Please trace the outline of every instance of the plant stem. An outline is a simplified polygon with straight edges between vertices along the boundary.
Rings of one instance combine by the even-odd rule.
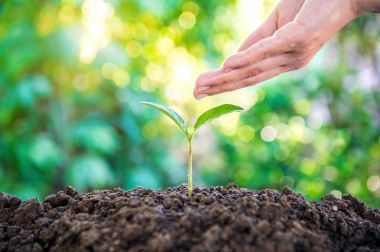
[[[192,137],[189,137],[188,140],[189,145],[188,158],[188,197],[191,197],[192,195]]]

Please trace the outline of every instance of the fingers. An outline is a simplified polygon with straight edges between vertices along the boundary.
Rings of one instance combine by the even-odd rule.
[[[204,87],[206,83],[210,82],[213,78],[223,74],[225,73],[223,71],[219,69],[220,70],[214,70],[201,74],[196,81],[196,87],[194,90],[193,94],[195,98],[200,99],[203,97],[200,97],[200,92],[204,90],[206,88],[197,88],[202,86]]]
[[[227,72],[235,68],[240,68],[249,65],[253,64],[259,61],[272,56],[287,52],[305,52],[307,48],[306,45],[310,45],[312,31],[305,31],[305,28],[296,22],[290,22],[278,30],[271,36],[267,38],[261,40],[247,49],[243,51],[237,53],[226,60],[222,69]]]
[[[303,68],[304,66],[308,64],[315,54],[315,52],[310,52],[312,53],[302,58],[287,54],[278,57],[276,65],[272,65],[274,64],[268,60],[265,64],[261,64],[264,70],[253,75],[245,73],[252,73],[248,66],[244,74],[242,70],[235,70],[228,73],[222,74],[213,78],[217,81],[224,79],[226,81],[221,84],[212,85],[204,86],[197,87],[197,95],[198,99],[208,96],[230,91],[253,85],[266,80],[274,77],[282,73]],[[236,75],[232,76],[233,72],[238,73],[236,72],[241,71],[241,75]],[[293,61],[289,60],[293,59]]]
[[[201,86],[203,85],[215,77],[216,77],[224,73],[222,70],[218,69],[219,70],[214,70],[207,72],[201,74],[196,81],[196,86]]]
[[[205,89],[205,87],[210,87],[218,85],[222,85],[231,82],[254,76],[280,66],[289,64],[299,59],[297,55],[289,53],[285,53],[266,59],[265,59],[255,64],[251,65],[241,68],[234,69],[229,72],[216,75],[212,78],[208,79],[209,80],[203,82],[197,83],[197,87],[198,87],[200,91]]]
[[[235,90],[254,85],[261,82],[277,76],[282,73],[296,69],[295,68],[295,66],[281,66],[276,68],[275,68],[265,72],[263,72],[255,76],[239,80],[235,82],[231,82],[223,85],[214,86],[209,88],[205,90],[198,96],[202,96],[202,98],[206,96],[210,96],[218,94]]]
[[[243,43],[240,47],[238,51],[238,52],[246,50],[248,48],[259,41],[265,38],[272,36],[276,30],[276,23],[275,16],[273,13],[258,29],[249,35],[249,36]]]
[[[275,36],[271,36],[260,41],[247,49],[236,54],[228,58],[224,64],[223,68],[226,72],[236,68],[239,68],[254,64],[259,61],[288,51],[290,47],[279,38]]]

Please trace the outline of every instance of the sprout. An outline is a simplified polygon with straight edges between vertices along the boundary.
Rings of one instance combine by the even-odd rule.
[[[244,109],[236,105],[228,104],[224,104],[213,108],[205,112],[200,116],[198,118],[193,126],[186,126],[182,117],[178,113],[171,109],[162,105],[150,102],[142,102],[142,104],[152,107],[163,113],[171,119],[185,134],[187,138],[189,146],[188,147],[188,197],[192,197],[192,140],[194,135],[198,128],[214,119],[226,114],[233,112],[240,112]]]

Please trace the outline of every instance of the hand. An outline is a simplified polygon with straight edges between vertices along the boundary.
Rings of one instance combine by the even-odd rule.
[[[194,92],[194,96],[199,99],[204,97],[234,90],[253,85],[288,71],[299,69],[305,66],[332,36],[346,24],[359,15],[359,12],[353,0],[282,0],[270,16],[259,28],[259,29],[251,34],[242,45],[237,53],[226,60],[222,69],[205,73],[198,78]]]

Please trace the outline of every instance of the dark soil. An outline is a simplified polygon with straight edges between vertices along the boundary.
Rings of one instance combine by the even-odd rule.
[[[272,190],[252,191],[231,185],[226,187],[213,187],[205,189],[194,188],[194,196],[190,200],[186,195],[186,186],[161,191],[138,188],[127,192],[120,189],[98,191],[80,194],[70,187],[65,190],[49,196],[41,203],[35,199],[22,201],[15,197],[0,192],[0,251],[178,251],[380,251],[380,209],[369,208],[354,197],[346,194],[341,200],[331,195],[324,196],[320,203],[306,201],[302,196],[286,188],[280,193]]]

